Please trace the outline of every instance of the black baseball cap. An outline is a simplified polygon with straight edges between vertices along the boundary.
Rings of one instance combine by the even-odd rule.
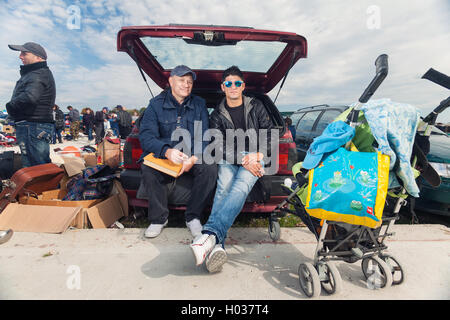
[[[8,45],[8,46],[11,50],[29,52],[33,53],[35,55],[40,57],[45,60],[47,59],[47,55],[45,49],[40,45],[36,43],[32,42],[28,42],[22,45]]]
[[[178,65],[171,71],[170,76],[177,76],[181,77],[186,75],[187,74],[191,74],[194,81],[196,80],[196,74],[188,67],[184,65]]]

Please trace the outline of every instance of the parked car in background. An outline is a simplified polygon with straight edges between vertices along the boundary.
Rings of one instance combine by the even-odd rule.
[[[220,88],[222,74],[225,69],[236,64],[243,72],[246,84],[245,94],[259,99],[264,105],[274,126],[280,132],[279,152],[276,158],[278,163],[278,173],[261,178],[248,196],[243,212],[271,212],[286,197],[280,187],[285,178],[292,176],[291,168],[297,161],[295,145],[289,130],[286,129],[282,116],[274,103],[267,94],[283,79],[291,67],[301,58],[306,58],[307,50],[307,43],[305,38],[294,33],[261,30],[245,27],[182,25],[166,25],[162,26],[124,27],[119,31],[117,38],[118,51],[125,51],[151,79],[162,89],[166,89],[171,70],[176,66],[182,64],[189,66],[197,74],[192,93],[205,99],[210,113],[224,96]],[[140,164],[136,162],[142,154],[139,138],[139,125],[143,112],[125,142],[123,153],[124,159],[124,169],[121,173],[120,179],[129,199],[130,206],[147,207],[148,201],[137,196],[141,180]],[[189,192],[189,175],[183,175],[177,179],[175,197],[168,201],[174,207],[183,209]]]
[[[434,127],[430,136],[430,151],[427,156],[429,162],[440,176],[442,181],[439,187],[434,188],[421,177],[418,180],[420,184],[420,198],[416,200],[416,208],[431,213],[450,217],[450,137],[444,132]]]
[[[332,106],[325,104],[319,105],[301,108],[292,114],[290,117],[296,133],[294,139],[297,151],[298,161],[303,161],[303,160],[310,145],[316,137],[320,136],[328,124],[332,122],[336,118],[349,107],[347,106]]]

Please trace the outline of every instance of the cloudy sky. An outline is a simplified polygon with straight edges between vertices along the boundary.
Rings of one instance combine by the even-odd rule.
[[[122,26],[143,25],[160,25],[172,23],[228,25],[247,26],[261,29],[294,32],[303,36],[308,40],[308,57],[297,62],[291,71],[277,101],[280,110],[295,110],[302,106],[318,104],[343,104],[355,102],[374,75],[374,62],[379,53],[389,54],[389,74],[372,99],[386,98],[415,105],[424,115],[449,95],[449,90],[419,78],[431,67],[450,76],[450,2],[446,0],[412,1],[357,1],[229,0],[189,1],[153,0],[139,1],[107,0],[100,1],[28,0],[0,1],[0,20],[3,29],[0,34],[0,110],[9,101],[16,81],[19,77],[19,52],[11,51],[6,44],[22,44],[29,41],[38,42],[46,48],[50,67],[54,74],[57,86],[57,104],[64,107],[70,104],[77,107],[89,106],[95,110],[120,104],[132,109],[147,106],[150,95],[134,63],[126,53],[116,51],[116,35]],[[450,113],[448,109],[438,121],[450,121]],[[153,93],[157,93],[161,90],[149,79]],[[268,94],[274,99],[278,90],[278,85]]]

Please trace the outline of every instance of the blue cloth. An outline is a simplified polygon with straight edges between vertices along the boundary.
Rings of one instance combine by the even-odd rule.
[[[169,89],[164,91],[150,101],[149,105],[144,112],[144,115],[141,121],[139,131],[139,139],[143,151],[141,159],[150,153],[154,153],[156,157],[163,158],[167,149],[172,148],[177,145],[180,141],[171,141],[171,134],[179,127],[188,130],[190,134],[191,154],[194,155],[194,142],[201,143],[200,149],[196,155],[200,158],[201,154],[208,143],[201,140],[205,132],[209,127],[209,117],[205,102],[205,100],[195,95],[191,95],[185,99],[181,107],[181,117],[179,125],[177,122],[178,113],[177,108],[179,104],[172,95]],[[194,126],[201,121],[202,131],[194,132]],[[194,133],[199,135],[197,138]]]
[[[51,163],[50,155],[50,149],[49,144],[51,143],[54,133],[54,123],[41,123],[35,122],[21,121],[15,123],[16,129],[16,139],[21,151],[22,167],[28,167],[47,163]]]
[[[111,128],[113,131],[115,136],[118,137],[119,137],[119,126],[117,118],[111,118],[109,119]]]
[[[212,209],[207,222],[203,227],[203,233],[215,233],[218,243],[222,243],[223,247],[229,229],[232,225],[235,219],[241,211],[245,203],[246,198],[252,189],[258,178],[242,166],[230,164],[226,162],[222,164],[219,164],[217,186]]]
[[[312,169],[316,167],[322,159],[325,153],[333,152],[346,143],[352,139],[355,133],[355,129],[350,126],[343,121],[335,121],[328,125],[320,136],[315,138],[313,142],[310,146],[308,150],[302,165],[306,169]]]
[[[292,125],[290,126],[288,126],[288,128],[291,132],[293,140],[295,141],[296,133],[296,127]]]
[[[370,101],[363,105],[361,109],[364,113],[366,119],[371,129],[372,134],[379,145],[377,150],[390,157],[390,187],[397,185],[396,181],[395,174],[401,179],[406,190],[409,194],[415,197],[419,197],[419,189],[416,183],[413,170],[410,164],[410,160],[412,152],[415,135],[420,118],[418,110],[413,106],[408,104],[393,102],[389,99],[379,99]],[[398,165],[396,172],[392,171],[397,163]]]

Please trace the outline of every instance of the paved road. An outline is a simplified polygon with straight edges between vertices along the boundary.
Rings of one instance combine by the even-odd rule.
[[[61,235],[37,233],[15,233],[12,239],[0,247],[0,299],[159,299],[188,300],[192,299],[281,300],[294,300],[307,299],[299,287],[297,268],[300,263],[312,260],[316,243],[312,234],[305,228],[283,228],[281,240],[275,244],[271,241],[265,228],[234,228],[230,230],[227,248],[230,259],[220,274],[208,274],[204,267],[196,267],[189,246],[191,238],[186,228],[166,228],[158,238],[151,240],[143,238],[144,229],[70,230]],[[336,263],[344,284],[340,294],[329,296],[322,292],[318,300],[335,299],[375,300],[392,299],[450,299],[450,228],[440,225],[394,225],[395,235],[388,241],[389,251],[401,261],[406,270],[407,279],[404,284],[384,289],[372,290],[367,288],[359,263],[350,264],[342,262]]]

